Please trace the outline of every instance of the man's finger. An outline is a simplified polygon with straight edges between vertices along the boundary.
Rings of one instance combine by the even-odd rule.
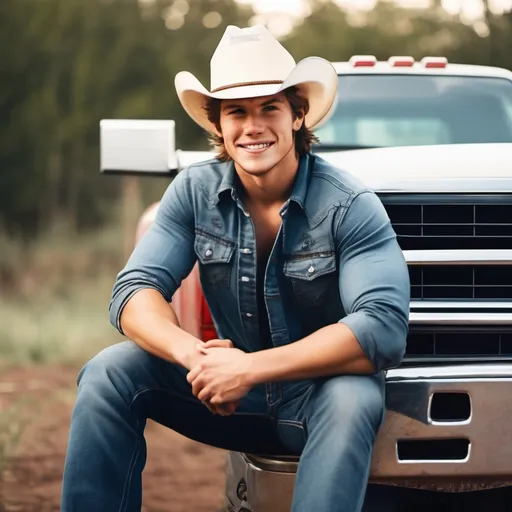
[[[218,414],[224,416],[229,416],[233,414],[236,410],[237,409],[240,402],[239,400],[233,402],[229,402],[218,405],[215,406],[216,409]],[[210,403],[212,402],[208,402],[211,407],[215,407]]]
[[[222,404],[226,401],[218,394],[216,394],[212,392],[210,394],[209,401],[211,404],[217,406]]]
[[[212,339],[208,341],[201,345],[202,348],[233,348],[233,343],[229,340]]]
[[[201,365],[197,365],[187,374],[186,378],[189,383],[192,383],[197,377],[200,373],[201,373],[202,369]]]
[[[218,408],[213,406],[208,402],[203,402],[203,403],[209,410],[212,414],[217,414],[219,413]]]
[[[221,406],[216,406],[216,409],[219,415],[224,416],[228,416],[232,414],[231,408],[225,405],[219,405]]]
[[[196,395],[198,399],[204,402],[208,401],[209,402],[211,403],[211,397],[213,393],[212,394],[211,388],[207,387],[202,388],[204,389],[199,390],[198,394]],[[211,405],[215,405],[217,404],[213,404]]]
[[[203,378],[200,376],[194,380],[192,384],[192,391],[194,395],[198,398],[200,393],[204,389],[205,385]]]

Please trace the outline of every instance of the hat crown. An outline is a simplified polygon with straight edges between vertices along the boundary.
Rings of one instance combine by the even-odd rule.
[[[248,28],[241,28],[234,26],[228,26],[211,59],[210,66],[211,91],[219,90],[234,85],[284,81],[297,64],[291,55],[268,31],[263,25],[256,25]]]

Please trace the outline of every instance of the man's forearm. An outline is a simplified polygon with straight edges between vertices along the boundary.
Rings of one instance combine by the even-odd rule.
[[[325,326],[312,334],[294,343],[250,354],[252,361],[250,375],[253,384],[275,381],[305,379],[338,374],[369,374],[374,373],[375,369],[364,353],[353,332],[342,323]]]
[[[143,289],[136,293],[128,302],[123,309],[120,320],[123,331],[127,337],[137,343],[140,347],[161,358],[181,365],[190,370],[196,363],[199,357],[196,347],[200,340],[185,331],[179,326],[179,322],[175,313],[171,306],[158,291],[151,289]]]

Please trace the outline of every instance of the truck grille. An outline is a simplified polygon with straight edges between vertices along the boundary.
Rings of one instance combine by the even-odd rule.
[[[414,198],[409,195],[396,202],[384,202],[400,244],[403,250],[454,249],[512,249],[512,206],[510,196],[436,196]],[[420,204],[411,201],[423,201]]]
[[[503,194],[382,194],[381,199],[387,211],[401,247],[405,251],[480,250],[512,250],[512,195]],[[481,300],[512,301],[512,265],[485,264],[477,261],[472,264],[445,264],[441,261],[436,263],[434,259],[430,263],[427,255],[424,264],[409,265],[411,285],[411,299],[416,300]]]
[[[512,266],[502,265],[426,265],[422,266],[409,266],[409,272],[411,284],[411,300],[460,300],[475,299],[484,300],[488,299],[512,301]]]
[[[512,360],[512,326],[507,325],[481,326],[476,325],[466,326],[454,325],[450,326],[417,325],[411,326],[407,342],[406,354],[404,364],[436,362],[458,362],[503,360],[505,358]]]
[[[388,213],[401,247],[406,253],[411,284],[411,298],[425,317],[424,323],[416,319],[410,322],[406,353],[402,365],[449,364],[476,362],[512,361],[512,266],[503,254],[503,250],[512,250],[512,194],[384,194],[381,199]],[[431,319],[436,314],[440,315],[438,320]],[[417,306],[423,301],[424,307]],[[486,321],[481,318],[489,315]]]

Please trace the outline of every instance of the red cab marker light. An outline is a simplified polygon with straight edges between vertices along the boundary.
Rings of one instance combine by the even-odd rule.
[[[421,64],[426,68],[446,68],[448,63],[448,61],[446,57],[425,57],[421,60]]]
[[[355,55],[350,58],[349,63],[351,65],[354,67],[374,67],[377,62],[377,60],[375,56],[371,55]]]
[[[408,56],[393,56],[389,58],[388,62],[390,66],[395,67],[411,67],[414,65],[415,61],[414,57]]]

